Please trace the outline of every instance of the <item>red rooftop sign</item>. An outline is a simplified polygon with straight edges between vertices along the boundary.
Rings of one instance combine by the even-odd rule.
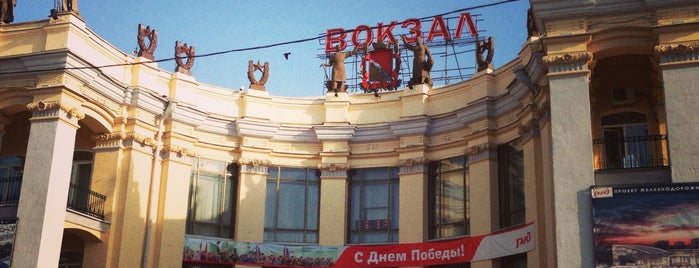
[[[376,40],[372,28],[367,25],[359,25],[352,31],[351,42],[354,47],[363,47],[363,44],[371,44],[375,42],[382,43],[386,38],[390,42],[397,42],[393,31],[396,26],[400,25],[400,28],[408,29],[407,42],[413,42],[422,37],[422,22],[418,19],[414,18],[410,18],[399,24],[396,20],[386,25],[381,22],[377,23],[376,30]],[[463,28],[468,27],[469,34],[474,37],[478,36],[477,30],[470,13],[461,13],[455,30],[453,35],[442,16],[435,16],[432,21],[427,37],[427,41],[433,41],[435,37],[440,37],[448,41],[461,38],[463,33]],[[335,52],[334,46],[339,45],[342,51],[347,47],[347,31],[342,28],[335,28],[326,30],[325,52]],[[362,42],[361,34],[364,37]]]

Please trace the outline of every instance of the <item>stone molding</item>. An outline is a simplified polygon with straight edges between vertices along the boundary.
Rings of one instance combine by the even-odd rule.
[[[427,160],[423,157],[416,157],[414,158],[404,159],[400,159],[397,164],[399,167],[399,174],[417,173],[421,173],[425,171],[425,166],[427,162]]]
[[[174,154],[179,157],[185,156],[189,157],[193,157],[197,155],[192,151],[186,148],[183,148],[179,146],[173,145],[165,145],[160,152],[166,155],[170,155]]]
[[[316,167],[320,170],[323,171],[327,170],[328,171],[349,170],[349,166],[348,164],[340,163],[321,163]]]
[[[256,159],[240,158],[238,161],[241,169],[240,170],[241,172],[250,173],[263,174],[267,174],[269,166],[271,166],[271,161],[267,160],[260,159]]]
[[[141,147],[145,147],[152,151],[156,148],[157,144],[156,140],[150,137],[139,134],[132,132],[127,133],[123,132],[116,132],[112,133],[106,133],[94,136],[93,139],[96,143],[95,149],[107,149],[111,148],[132,147],[134,143],[138,143]]]
[[[467,148],[465,153],[468,157],[469,164],[473,162],[490,159],[493,160],[497,159],[497,144],[489,142],[483,144],[477,145]]]
[[[339,178],[343,179],[348,177],[347,171],[351,168],[348,164],[342,163],[320,163],[317,167],[321,173],[321,178],[325,179],[330,178]]]
[[[545,55],[542,60],[545,66],[547,66],[550,73],[559,73],[568,72],[585,71],[585,65],[593,58],[592,53],[586,51],[582,52],[570,53],[550,55]]]
[[[525,140],[534,136],[539,135],[540,127],[543,123],[546,118],[550,108],[549,102],[545,102],[538,105],[534,104],[530,104],[530,108],[532,112],[532,118],[519,127],[518,134],[520,134]]]
[[[71,118],[75,118],[78,120],[84,119],[85,115],[79,108],[68,105],[60,102],[54,101],[45,102],[43,101],[38,101],[26,105],[27,109],[31,112],[37,117],[45,117],[58,116],[57,111],[63,111],[69,119]]]
[[[699,42],[685,42],[681,43],[663,44],[655,46],[654,50],[656,54],[660,56],[661,63],[683,62],[688,61],[695,61],[699,60]]]

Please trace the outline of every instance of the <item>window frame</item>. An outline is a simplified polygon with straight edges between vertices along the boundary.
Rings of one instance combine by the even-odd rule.
[[[470,184],[468,161],[468,156],[463,155],[430,162],[428,172],[429,176],[428,181],[429,208],[428,206],[429,216],[429,228],[428,237],[432,240],[449,238],[468,235],[470,234]],[[461,182],[463,186],[461,189],[461,193],[463,213],[463,221],[443,222],[446,211],[440,206],[444,201],[439,202],[437,193],[446,191],[445,186],[446,180],[441,179],[443,174],[457,174],[461,172]],[[462,232],[454,235],[445,235],[440,233],[441,227],[443,227],[460,224],[463,226]],[[458,168],[443,170],[444,162],[457,160],[464,164]],[[442,193],[443,198],[450,198]]]
[[[316,244],[319,242],[320,216],[320,199],[321,183],[319,171],[314,169],[277,166],[268,168],[268,175],[265,183],[269,186],[271,181],[275,186],[273,199],[274,201],[273,207],[266,202],[270,202],[270,188],[267,189],[265,199],[265,208],[264,231],[263,238],[264,242],[277,242],[307,244]],[[304,187],[304,208],[303,223],[301,228],[286,228],[279,223],[285,220],[280,218],[279,211],[279,204],[281,197],[282,184],[288,184],[290,185],[303,183]],[[288,241],[280,238],[281,232],[298,233],[302,234],[302,241]],[[305,179],[300,179],[286,176],[283,171],[293,172],[301,170],[305,170]],[[311,204],[313,197],[311,197],[313,184],[316,189],[315,204]],[[272,173],[276,173],[276,178],[272,178]],[[315,212],[315,216],[309,214]],[[268,217],[273,217],[273,219],[268,219]],[[310,221],[314,218],[315,222]]]
[[[197,235],[210,237],[235,238],[235,229],[237,201],[238,187],[238,173],[237,164],[233,162],[198,157],[193,159],[192,162],[189,187],[188,202],[185,233],[191,235]],[[197,220],[197,212],[198,208],[197,203],[201,182],[202,174],[211,175],[218,175],[221,180],[220,194],[217,207],[217,219],[215,223]],[[218,163],[218,167],[224,167],[216,170],[202,168],[203,163]],[[214,236],[196,230],[201,227],[214,227],[208,230],[216,230]],[[226,213],[230,214],[230,222],[226,222]],[[231,202],[226,205],[226,201]],[[226,212],[227,208],[231,212]]]
[[[400,215],[399,206],[399,183],[400,179],[398,167],[377,167],[371,168],[352,169],[349,173],[348,186],[349,197],[348,195],[347,235],[346,239],[348,244],[387,243],[395,243],[399,242],[399,219]],[[388,190],[386,197],[387,203],[385,207],[388,223],[382,226],[378,219],[368,219],[366,214],[368,209],[376,209],[380,207],[366,207],[365,197],[368,186],[385,184]],[[387,178],[368,178],[362,176],[365,174],[378,171],[382,169],[386,169]],[[384,231],[387,237],[382,241],[375,241],[367,242],[367,234],[379,234]],[[372,224],[378,225],[386,230],[369,230],[368,226],[363,229],[357,226],[365,221],[365,226]],[[353,184],[359,184],[358,204],[354,204],[355,200],[353,190]],[[358,211],[359,215],[354,215],[353,206],[358,206]],[[356,240],[352,239],[356,236]]]
[[[525,189],[524,166],[524,152],[521,142],[521,138],[507,143],[498,145],[497,149],[498,161],[498,176],[499,198],[499,220],[501,228],[506,228],[523,224],[526,222]],[[520,197],[515,195],[521,193]]]

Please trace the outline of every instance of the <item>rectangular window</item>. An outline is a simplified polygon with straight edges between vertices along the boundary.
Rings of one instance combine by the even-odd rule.
[[[500,227],[505,228],[526,223],[525,222],[524,169],[524,155],[519,139],[505,144],[498,145],[498,164],[500,216]]]
[[[318,243],[320,178],[316,171],[311,169],[276,167],[270,167],[268,176],[266,189],[264,242]]]
[[[390,168],[376,168],[356,169],[350,171],[350,194],[348,228],[349,230],[348,237],[349,244],[398,242],[399,212],[399,181],[398,168],[392,167]]]
[[[500,267],[517,268],[527,268],[527,254],[525,253],[520,253],[522,254],[518,254],[504,257],[500,258]]]
[[[460,156],[444,160],[431,162],[429,168],[430,233],[429,234],[430,239],[435,239],[466,235],[469,234],[469,203],[468,186],[469,186],[468,175],[467,157]]]
[[[190,182],[189,203],[186,233],[189,234],[213,237],[234,238],[234,233],[233,229],[234,223],[234,212],[237,190],[237,174],[232,175],[229,171],[229,167],[236,165],[229,162],[205,159],[194,159],[192,166],[192,172]]]

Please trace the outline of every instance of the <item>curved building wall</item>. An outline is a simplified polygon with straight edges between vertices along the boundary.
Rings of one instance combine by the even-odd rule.
[[[533,223],[535,248],[525,254],[473,262],[470,267],[591,267],[594,254],[589,186],[595,185],[694,181],[695,172],[696,122],[692,115],[696,84],[696,16],[681,10],[697,10],[691,1],[647,1],[649,5],[600,3],[593,8],[632,25],[619,25],[601,17],[589,18],[577,3],[531,1],[539,33],[525,41],[517,58],[499,68],[478,72],[468,81],[435,88],[421,85],[378,94],[333,94],[304,98],[279,97],[257,89],[236,90],[200,83],[193,76],[161,69],[156,63],[122,52],[92,32],[76,13],[62,13],[57,19],[2,25],[0,33],[0,120],[2,143],[0,159],[23,159],[20,200],[0,207],[0,216],[14,216],[19,225],[15,240],[26,254],[14,254],[12,263],[28,267],[55,267],[62,257],[81,256],[83,267],[182,267],[185,237],[219,237],[250,243],[282,242],[284,219],[284,185],[302,183],[317,196],[304,199],[308,211],[318,210],[294,230],[303,233],[302,243],[321,246],[366,245],[375,242],[354,228],[368,218],[356,217],[357,206],[366,211],[377,208],[355,204],[375,174],[385,174],[387,210],[384,243],[421,243],[448,238],[492,234],[512,226]],[[671,172],[667,159],[659,169],[605,171],[593,141],[605,132],[604,116],[631,112],[655,119],[647,125],[648,133],[676,137],[659,150],[673,157]],[[452,183],[461,184],[464,221],[442,223],[434,219],[452,200],[439,198],[439,187]],[[85,183],[105,201],[96,217],[70,204],[74,183]],[[212,223],[196,217],[206,213],[198,205],[214,194],[226,195],[219,207],[222,220]],[[613,103],[609,93],[624,80],[647,102]],[[75,151],[90,151],[95,155],[91,163],[72,163]],[[91,164],[90,177],[77,178],[74,171],[80,164]],[[655,20],[652,24],[627,19],[637,14]],[[221,183],[206,189],[207,182]]]

